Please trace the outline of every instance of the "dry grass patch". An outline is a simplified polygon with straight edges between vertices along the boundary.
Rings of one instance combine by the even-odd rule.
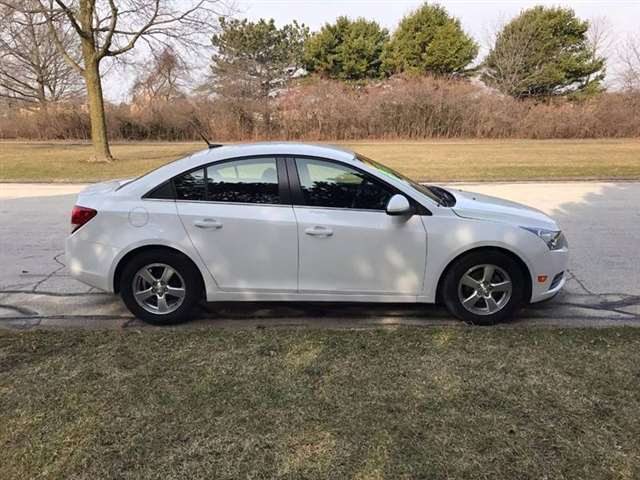
[[[349,147],[400,170],[407,175],[420,180],[455,181],[557,180],[566,179],[640,179],[640,140],[524,140],[486,141],[475,141],[423,143],[408,142],[404,143],[354,144]]]
[[[202,144],[170,143],[137,143],[112,145],[112,152],[118,161],[110,164],[87,162],[92,152],[91,147],[85,144],[60,143],[0,142],[0,181],[38,181],[71,182],[97,181],[109,179],[135,177],[161,165],[202,149]]]
[[[208,478],[225,479],[252,478],[404,478],[533,479],[548,478],[631,479],[640,477],[640,329],[585,330],[441,328],[399,330],[336,331],[286,330],[97,332],[80,331],[0,333],[0,462],[3,478],[148,479]]]
[[[623,139],[619,140],[509,140],[499,141],[483,140],[415,142],[404,141],[390,142],[363,142],[342,144],[401,171],[413,178],[423,181],[496,181],[582,179],[640,179],[640,139]],[[189,153],[202,149],[202,143],[139,143],[113,144],[113,153],[119,160],[111,164],[93,164],[85,161],[91,154],[90,146],[82,144],[1,142],[0,147],[0,181],[73,181],[80,182],[137,176],[151,169]]]

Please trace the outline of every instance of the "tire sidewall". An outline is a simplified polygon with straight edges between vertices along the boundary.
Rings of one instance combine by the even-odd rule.
[[[509,255],[498,251],[479,251],[467,254],[455,261],[447,273],[443,285],[443,295],[444,303],[452,314],[470,324],[477,325],[493,325],[511,317],[516,310],[521,307],[524,301],[525,289],[525,276],[519,263]],[[512,294],[507,304],[499,311],[490,315],[478,315],[471,312],[464,307],[458,297],[458,287],[460,279],[470,268],[483,264],[493,264],[506,271],[512,281]]]
[[[148,323],[156,325],[168,325],[177,324],[189,320],[194,306],[202,299],[202,286],[199,272],[190,260],[183,255],[176,252],[157,250],[151,250],[139,254],[132,258],[123,269],[120,281],[120,295],[127,308],[138,318]],[[154,314],[146,310],[139,305],[134,297],[133,290],[133,279],[137,272],[144,266],[159,262],[169,265],[181,275],[185,285],[185,297],[180,307],[171,313],[163,314]]]

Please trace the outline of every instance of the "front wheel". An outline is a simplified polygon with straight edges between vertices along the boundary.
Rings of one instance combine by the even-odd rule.
[[[451,313],[470,324],[483,325],[491,325],[499,322],[509,317],[522,305],[525,291],[525,277],[519,264],[510,256],[497,251],[480,251],[467,254],[457,260],[448,271],[444,280],[442,293],[445,304]]]
[[[189,259],[176,252],[158,250],[144,252],[136,256],[128,262],[122,273],[120,287],[121,296],[128,309],[138,318],[149,323],[159,325],[167,325],[179,323],[188,320],[194,305],[202,298],[202,289],[198,270]]]

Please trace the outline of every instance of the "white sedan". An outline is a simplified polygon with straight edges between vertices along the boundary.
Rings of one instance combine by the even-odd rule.
[[[568,245],[556,222],[541,212],[516,203],[454,189],[421,185],[382,165],[353,152],[331,147],[288,143],[266,143],[214,147],[163,166],[135,180],[113,181],[92,185],[80,193],[72,214],[73,231],[66,241],[67,260],[72,276],[103,291],[119,293],[132,314],[154,324],[169,324],[187,320],[194,305],[200,301],[316,301],[444,303],[453,315],[474,324],[493,324],[510,316],[520,305],[552,298],[564,285],[568,256]]]

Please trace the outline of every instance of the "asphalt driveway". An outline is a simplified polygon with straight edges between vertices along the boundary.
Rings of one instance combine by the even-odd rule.
[[[601,326],[627,324],[640,325],[640,182],[559,182],[553,183],[491,184],[457,185],[452,187],[498,196],[527,204],[552,215],[566,232],[571,246],[570,278],[563,293],[550,302],[525,309],[511,325],[586,325]],[[64,264],[64,239],[69,232],[70,210],[82,185],[28,184],[0,184],[0,326],[15,328],[70,326],[97,327],[141,326],[128,313],[118,298],[94,290],[70,278]],[[223,303],[204,306],[191,326],[265,326],[298,325],[325,327],[342,327],[408,324],[414,325],[461,324],[437,306],[264,303],[237,304]]]

